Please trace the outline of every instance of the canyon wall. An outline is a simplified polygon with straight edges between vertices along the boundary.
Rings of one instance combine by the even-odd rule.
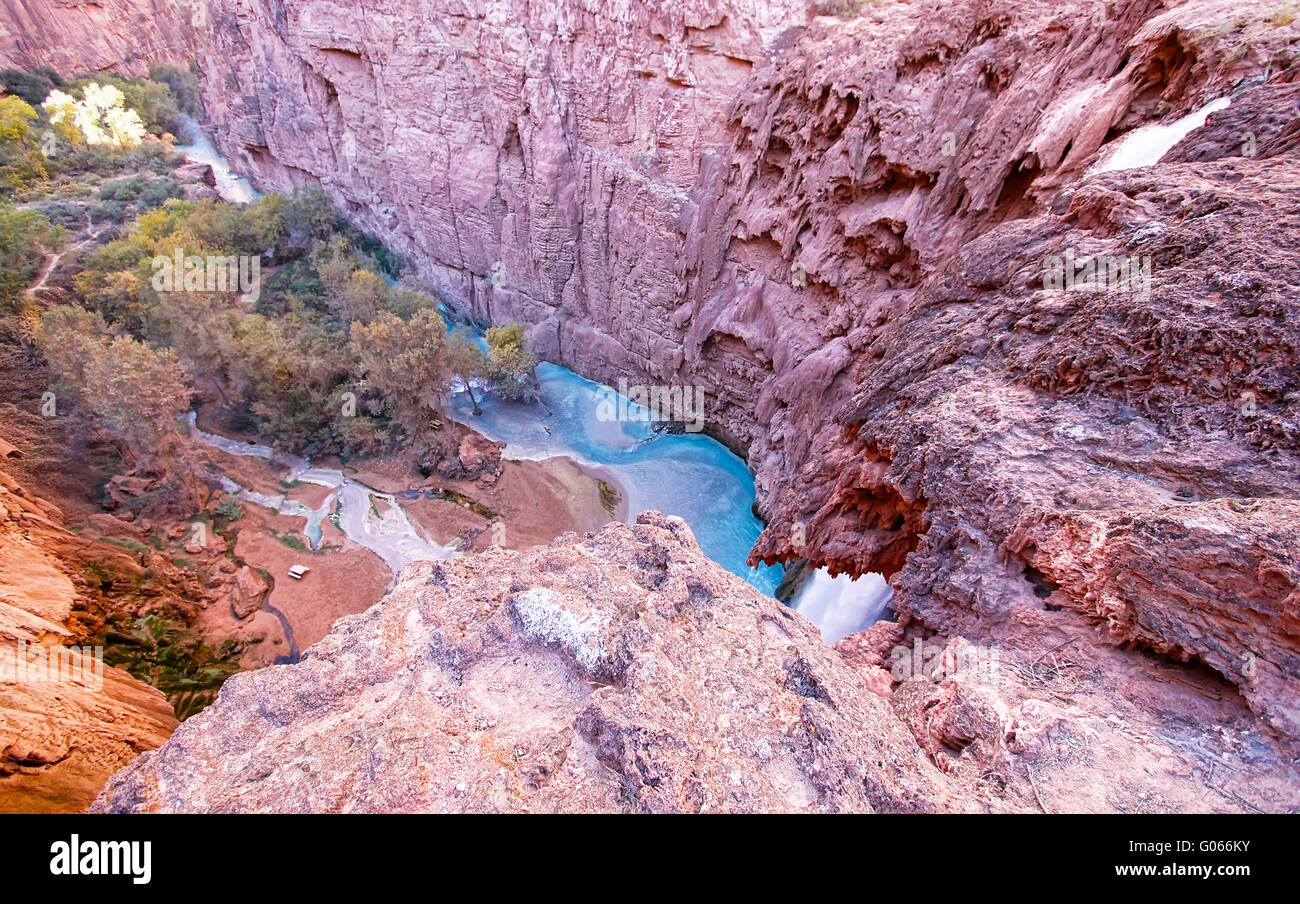
[[[1036,209],[1051,191],[1082,172],[1106,137],[1147,119],[1185,111],[1264,69],[1294,33],[1283,27],[1251,39],[1221,25],[1233,4],[1118,3],[1098,22],[1094,3],[895,3],[866,7],[854,18],[818,17],[801,2],[565,2],[512,9],[509,3],[214,3],[210,27],[196,32],[205,98],[220,146],[263,187],[325,186],[352,217],[406,255],[455,308],[475,320],[524,320],[539,354],[611,383],[619,376],[704,384],[709,391],[711,428],[749,459],[759,476],[760,504],[808,458],[808,438],[851,392],[853,362],[877,327],[906,303],[921,281],[975,234]]]
[[[218,0],[189,32],[218,145],[263,189],[323,186],[351,218],[405,255],[456,310],[478,321],[524,320],[538,353],[596,379],[696,383],[707,388],[712,432],[749,458],[768,525],[753,559],[807,559],[837,572],[887,574],[900,620],[841,643],[840,654],[881,695],[950,785],[912,765],[911,741],[888,735],[907,781],[931,786],[911,802],[1035,809],[1285,809],[1295,806],[1300,679],[1296,329],[1300,26],[1273,2],[934,2],[869,4],[841,19],[800,3],[572,0],[523,6],[480,0],[404,0],[398,4]],[[213,716],[185,736],[196,752],[167,748],[115,780],[100,807],[174,810],[187,804],[157,791],[198,762],[248,772],[186,792],[227,809],[340,808],[364,797],[347,754],[319,784],[279,753],[254,746],[233,767],[221,761],[223,726]],[[744,784],[740,799],[701,787],[669,757],[647,765],[634,724],[599,706],[608,744],[558,683],[548,725],[582,734],[597,764],[622,776],[582,807],[654,809],[700,802],[793,807],[785,789]],[[362,706],[379,750],[400,736],[384,700],[348,699],[312,664],[235,679],[217,706],[260,731],[259,701],[304,687],[285,714]],[[325,640],[320,661],[384,653],[370,633],[402,614],[414,637],[465,602],[420,565],[411,586]],[[519,784],[499,791],[464,760],[468,800],[457,787],[382,791],[391,806],[494,809],[524,793],[541,808],[577,802],[567,784],[537,785],[566,761],[522,755]],[[1233,102],[1153,167],[1087,175],[1103,146],[1141,123],[1178,116],[1229,94]],[[891,679],[885,657],[894,643],[1000,651],[1009,663],[996,683]],[[1136,261],[1147,282],[1045,286],[1046,261]],[[501,625],[435,667],[505,645],[545,645],[513,602],[509,621],[483,594],[483,617]],[[813,807],[859,807],[840,784],[814,787]],[[405,702],[419,690],[395,668],[375,679]],[[573,549],[511,561],[530,580],[548,555],[568,570]],[[663,723],[670,745],[706,743],[695,727]],[[693,554],[673,551],[667,574],[707,571]],[[854,703],[854,720],[890,733],[873,704]],[[457,594],[477,594],[473,565],[455,565]],[[634,555],[606,539],[596,565]],[[623,605],[652,605],[656,587],[641,587]],[[569,780],[602,773],[580,756]],[[566,675],[587,668],[560,645]],[[901,797],[866,797],[874,807],[903,808]]]
[[[203,8],[203,0],[180,4],[173,0],[1,0],[0,5],[0,68],[30,69],[49,66],[65,77],[110,70],[133,75],[146,75],[151,64],[162,62],[189,63],[189,22],[194,10]]]
[[[893,577],[895,610],[945,632],[990,638],[1020,631],[1045,638],[1098,635],[1208,665],[1238,688],[1252,708],[1278,731],[1300,735],[1300,546],[1296,545],[1300,478],[1296,370],[1300,354],[1295,305],[1300,260],[1289,237],[1300,228],[1300,163],[1294,131],[1300,109],[1300,84],[1274,83],[1243,93],[1225,114],[1227,123],[1190,134],[1174,153],[1197,161],[1101,174],[1057,194],[1048,212],[1002,225],[963,246],[955,261],[926,281],[907,307],[871,337],[853,400],[819,436],[817,455],[780,494],[779,515],[756,547],[757,558],[781,557],[796,547],[844,571],[880,570]],[[1091,284],[1069,290],[1044,287],[1044,260],[1072,252],[1085,260],[1150,262],[1149,286]]]
[[[407,255],[456,310],[477,320],[524,320],[535,350],[590,377],[704,384],[713,432],[748,457],[769,526],[753,558],[805,559],[855,574],[875,570],[894,577],[899,612],[932,628],[988,634],[1012,614],[1076,611],[1114,636],[1214,667],[1281,731],[1297,733],[1295,569],[1284,531],[1262,548],[1226,523],[1185,548],[1186,562],[1237,557],[1241,564],[1163,597],[1144,592],[1154,582],[1111,573],[1146,569],[1147,556],[1114,546],[1127,565],[1096,563],[1095,546],[1111,547],[1116,517],[1202,523],[1257,499],[1294,499],[1292,413],[1280,406],[1291,391],[1288,256],[1261,265],[1265,250],[1238,239],[1289,213],[1290,150],[1223,163],[1159,167],[1080,180],[1104,143],[1144,122],[1170,117],[1263,82],[1296,58],[1297,25],[1266,3],[883,3],[839,19],[798,3],[566,2],[513,9],[505,3],[248,3],[222,3],[200,41],[205,96],[220,146],[265,187],[324,186],[355,220]],[[1134,304],[1123,294],[1040,293],[1043,260],[1069,247],[1085,254],[1155,256],[1154,294]],[[1259,142],[1295,118],[1285,72],[1271,81]],[[1267,404],[1263,420],[1234,420],[1232,401],[1245,391]],[[1236,588],[1262,559],[1285,563],[1243,599]],[[1188,280],[1200,280],[1219,304],[1201,312]],[[1189,608],[1207,613],[1198,628],[1178,623]]]
[[[108,777],[143,751],[158,747],[178,724],[164,694],[119,669],[96,662],[82,630],[86,621],[87,573],[128,581],[146,576],[123,550],[114,550],[79,538],[62,527],[62,515],[53,504],[29,492],[8,474],[0,470],[0,676],[0,812],[60,812],[81,810],[92,801]],[[48,651],[62,651],[64,656],[53,678],[46,669]],[[20,451],[0,440],[0,454],[17,456]]]
[[[352,218],[411,259],[454,308],[479,321],[523,320],[537,352],[594,378],[615,381],[618,376],[707,381],[713,392],[712,422],[741,448],[756,440],[752,393],[772,372],[772,350],[720,332],[710,344],[711,363],[695,372],[684,360],[684,338],[697,276],[688,271],[686,245],[711,187],[705,168],[725,167],[733,137],[732,106],[758,69],[789,45],[809,20],[800,0],[664,3],[566,2],[539,4],[453,3],[227,3],[200,38],[205,100],[220,146],[260,184],[277,188],[323,184]]]

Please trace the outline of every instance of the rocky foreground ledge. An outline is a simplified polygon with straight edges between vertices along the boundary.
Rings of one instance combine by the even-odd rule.
[[[144,755],[112,778],[91,809],[98,812],[391,811],[918,811],[962,808],[888,702],[867,689],[858,673],[820,639],[816,626],[705,558],[683,520],[646,512],[635,525],[613,524],[582,539],[569,533],[548,546],[521,552],[494,550],[466,559],[411,564],[385,599],[364,613],[344,618],[295,665],[271,667],[229,678],[215,704],[183,724],[163,747]]]

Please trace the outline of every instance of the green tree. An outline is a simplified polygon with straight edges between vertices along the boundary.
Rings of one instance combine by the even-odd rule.
[[[340,227],[340,220],[327,193],[318,187],[299,190],[283,198],[283,216],[289,242],[300,253],[305,253],[313,247],[313,243],[331,237]]]
[[[359,269],[351,273],[343,285],[341,292],[334,296],[336,317],[345,328],[357,320],[364,324],[369,322],[386,307],[387,287],[381,276],[369,270]]]
[[[233,392],[242,398],[258,422],[261,435],[305,454],[348,450],[348,436],[340,428],[338,414],[341,408],[338,395],[355,370],[355,360],[346,336],[295,315],[281,319],[252,314],[241,317],[234,331],[238,352],[229,366],[228,376]]]
[[[526,347],[523,324],[513,323],[506,326],[487,329],[488,355],[487,375],[491,381],[493,391],[507,399],[520,399],[536,395],[533,382],[536,363],[534,356]]]
[[[281,258],[280,247],[284,242],[286,233],[286,220],[284,210],[284,197],[278,194],[271,193],[254,200],[242,211],[259,249],[271,251],[273,258]]]
[[[38,116],[33,107],[18,97],[8,95],[0,97],[0,142],[7,144],[29,144],[33,138],[30,123]]]
[[[37,344],[56,377],[56,387],[64,394],[77,396],[87,384],[89,363],[111,336],[109,327],[100,313],[69,305],[59,305],[46,310],[41,316],[36,335]]]
[[[167,85],[180,111],[193,117],[201,117],[203,112],[195,73],[190,69],[183,69],[171,64],[162,63],[151,66],[149,76],[150,80]]]
[[[119,84],[125,99],[125,107],[137,112],[151,134],[160,135],[166,132],[176,134],[180,129],[180,110],[176,99],[166,83],[137,79],[131,79]]]
[[[180,105],[169,83],[163,80],[149,80],[138,77],[128,78],[109,73],[101,73],[91,78],[80,78],[65,86],[68,93],[74,96],[88,87],[96,89],[109,87],[121,94],[123,108],[134,112],[147,132],[156,136],[169,132],[175,134],[179,131],[181,110]]]
[[[0,70],[0,84],[5,92],[18,96],[31,105],[39,105],[55,87],[64,83],[58,74],[48,67],[41,67],[31,72],[15,69]]]
[[[16,96],[33,105],[39,105],[55,87],[62,83],[58,76],[48,69],[42,69],[31,72],[15,69],[0,70],[0,84],[5,92]]]
[[[33,210],[19,210],[7,205],[0,205],[0,308],[9,313],[19,307],[25,292],[45,260],[45,251],[55,246],[61,237],[61,231],[53,228],[45,217]]]
[[[471,333],[465,329],[456,329],[449,332],[447,344],[448,361],[450,373],[464,385],[471,401],[473,415],[478,416],[483,414],[474,392],[472,380],[485,378],[488,373],[488,359]]]
[[[191,391],[186,376],[170,350],[158,350],[132,337],[111,335],[102,317],[96,313],[68,306],[57,306],[44,313],[35,338],[56,379],[56,386],[84,410],[94,425],[115,442],[124,460],[134,467],[158,467],[168,471],[175,460],[184,460],[184,442],[175,419],[188,410]]]
[[[46,180],[50,174],[44,155],[40,153],[31,125],[37,118],[36,110],[19,97],[8,95],[0,97],[0,183],[13,190],[21,190],[32,183]]]
[[[238,323],[244,313],[235,293],[172,291],[153,293],[157,300],[148,325],[150,337],[171,347],[187,362],[203,385],[220,386],[239,351],[235,336]]]
[[[430,429],[431,413],[439,411],[451,377],[445,323],[436,311],[425,309],[406,322],[388,312],[381,313],[368,324],[354,323],[351,329],[352,345],[358,357],[364,388],[374,393],[374,409],[391,416],[410,439],[422,436]]]
[[[311,257],[311,263],[318,274],[325,291],[325,308],[341,319],[346,310],[348,285],[359,264],[358,256],[344,237],[335,236],[327,241],[319,241],[315,244]],[[349,320],[342,323],[345,327],[349,324]]]
[[[436,309],[438,304],[434,297],[421,291],[402,286],[388,286],[383,303],[385,309],[403,319],[408,319],[418,312],[425,309]]]
[[[326,194],[319,189],[302,189],[291,195],[266,194],[250,203],[242,212],[242,217],[246,223],[250,239],[255,243],[258,251],[269,251],[275,260],[282,261],[298,258],[310,252],[317,242],[327,242],[338,231],[339,221]],[[340,237],[342,242],[337,252],[355,268],[359,262],[351,254],[347,242]],[[332,252],[327,244],[324,256],[329,256]]]
[[[87,370],[87,392],[83,392],[93,417],[112,436],[120,438],[136,462],[152,462],[157,456],[170,457],[182,443],[176,419],[187,411],[192,393],[186,375],[170,349],[158,350],[132,337],[115,336],[103,348],[103,353],[93,356]]]
[[[327,242],[318,242],[312,256],[312,263],[323,285],[325,307],[345,330],[354,322],[369,323],[381,310],[408,318],[423,309],[436,307],[436,302],[432,297],[410,289],[390,287],[373,259],[356,251],[345,236],[335,236]]]

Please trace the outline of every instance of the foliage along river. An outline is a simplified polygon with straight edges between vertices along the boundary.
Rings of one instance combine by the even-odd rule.
[[[613,397],[615,392],[555,364],[543,363],[537,368],[541,397],[553,414],[549,415],[536,403],[509,402],[489,395],[480,399],[482,416],[473,416],[465,392],[456,393],[450,415],[495,441],[506,442],[506,458],[540,460],[563,455],[614,479],[623,494],[628,519],[650,508],[681,517],[690,525],[704,553],[766,594],[773,594],[784,573],[781,566],[751,568],[745,561],[763,526],[751,511],[755,497],[754,480],[744,462],[718,442],[700,434],[657,433],[648,421],[599,419],[600,403]],[[335,489],[319,510],[312,510],[298,502],[249,492],[223,477],[225,489],[282,513],[304,517],[313,547],[320,541],[320,524],[338,501],[335,522],[350,539],[378,554],[395,573],[414,559],[450,557],[457,552],[425,540],[407,517],[398,499],[344,477],[340,471],[313,467],[307,460],[276,453],[269,448],[198,431],[190,414],[191,432],[199,439],[236,454],[253,455],[286,464],[290,479],[316,483]],[[891,593],[877,574],[854,582],[846,576],[834,579],[818,569],[791,603],[819,624],[828,643],[871,624],[882,615]],[[197,126],[190,131],[191,144],[175,148],[190,160],[210,164],[218,174],[217,190],[227,201],[243,204],[257,195],[245,179],[235,175]],[[371,494],[389,503],[381,518],[370,503]],[[638,412],[638,407],[629,403],[618,410]]]

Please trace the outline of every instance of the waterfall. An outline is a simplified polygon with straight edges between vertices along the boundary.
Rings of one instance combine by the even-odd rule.
[[[791,602],[791,607],[818,625],[826,643],[833,644],[844,637],[865,629],[881,619],[892,597],[892,590],[881,575],[872,572],[854,580],[848,574],[832,578],[825,569],[817,569],[798,591]]]
[[[1154,165],[1185,136],[1203,125],[1211,114],[1227,107],[1231,101],[1228,97],[1215,100],[1195,111],[1169,124],[1153,123],[1133,130],[1112,143],[1111,147],[1086,175]]]

